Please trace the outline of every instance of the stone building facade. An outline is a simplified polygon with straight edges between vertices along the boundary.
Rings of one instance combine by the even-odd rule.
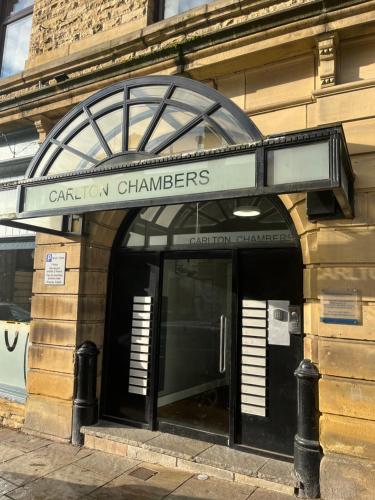
[[[322,498],[371,498],[375,479],[375,235],[375,1],[265,0],[220,0],[198,6],[170,18],[158,20],[160,10],[155,0],[92,0],[85,2],[66,0],[35,0],[29,54],[24,71],[0,80],[0,130],[7,132],[34,124],[42,142],[53,126],[75,105],[107,86],[130,78],[153,75],[181,75],[204,83],[228,97],[248,115],[264,135],[279,134],[342,123],[355,175],[354,218],[312,222],[306,217],[306,194],[286,194],[279,196],[292,220],[299,237],[303,258],[304,328],[304,357],[312,360],[321,374],[319,385],[320,441],[324,455],[321,466]],[[24,414],[23,431],[64,441],[71,440],[74,388],[75,350],[85,340],[93,340],[102,351],[105,329],[109,265],[113,243],[126,214],[125,209],[92,213],[86,216],[83,236],[62,236],[39,233],[36,237],[27,382],[27,400],[25,405],[0,399],[0,421],[7,425],[20,426],[20,415]],[[321,298],[326,289],[345,293],[350,288],[360,291],[362,318],[359,326],[321,323]],[[66,284],[51,288],[43,281],[46,253],[66,252]],[[100,354],[98,365],[98,392],[100,396],[102,359]]]

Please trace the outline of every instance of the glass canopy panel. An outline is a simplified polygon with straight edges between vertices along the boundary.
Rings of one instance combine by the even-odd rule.
[[[95,114],[105,109],[110,106],[123,103],[124,96],[124,92],[122,89],[121,91],[113,94],[105,98],[90,106],[89,107],[90,113]]]
[[[122,139],[123,117],[123,110],[122,108],[106,114],[96,120],[98,126],[110,148],[113,153],[118,153],[122,151]]]
[[[136,87],[130,89],[129,94],[129,99],[150,98],[163,98],[167,90],[168,86],[164,85],[152,85],[148,86]]]
[[[165,155],[207,149],[211,149],[223,147],[228,145],[224,138],[218,135],[212,127],[207,122],[203,121],[197,125],[161,152],[160,154]]]
[[[166,106],[146,146],[145,150],[150,151],[162,144],[165,141],[170,138],[184,126],[197,116],[193,113],[185,111],[173,106]]]
[[[82,113],[81,113],[69,123],[56,137],[56,140],[62,142],[78,127],[85,121],[87,120],[87,118],[86,114]]]
[[[62,151],[53,163],[47,175],[54,175],[62,173],[69,172],[77,170],[89,168],[93,167],[93,163],[87,161],[78,156],[71,152],[66,150],[62,150]]]
[[[150,218],[149,208],[142,209],[132,223],[123,241],[122,246],[132,249],[143,250],[168,249],[217,248],[284,246],[294,244],[294,237],[282,213],[278,207],[270,198],[260,197],[219,200],[166,206],[162,207],[152,207],[155,211]],[[235,208],[246,206],[257,206],[260,211],[260,215],[256,217],[239,217],[234,214]],[[265,220],[272,215],[272,223]]]
[[[42,157],[38,165],[38,167],[35,173],[35,177],[38,177],[44,175],[44,170],[55,152],[56,152],[58,148],[59,147],[53,144],[50,144],[49,146]]]
[[[97,160],[101,160],[105,158],[106,154],[103,148],[100,143],[98,138],[91,125],[87,125],[78,133],[74,137],[68,144],[75,149]]]
[[[233,116],[229,111],[221,107],[220,109],[210,115],[210,116],[222,129],[226,131],[228,135],[232,138],[234,142],[239,144],[244,143],[253,142],[253,138],[250,134],[246,132],[240,124]]]
[[[188,89],[182,88],[176,88],[173,93],[171,99],[184,103],[189,104],[189,105],[197,108],[198,110],[203,111],[207,110],[210,107],[216,103],[214,101],[202,95]]]
[[[140,141],[148,127],[155,113],[158,108],[158,104],[138,104],[129,106],[128,131],[128,149],[133,150],[137,149]]]
[[[271,186],[276,185],[330,179],[329,164],[329,142],[319,142],[314,143],[280,149],[270,150],[267,153],[267,185]]]

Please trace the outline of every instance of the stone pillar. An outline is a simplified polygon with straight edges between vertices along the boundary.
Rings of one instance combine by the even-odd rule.
[[[26,406],[24,430],[68,441],[71,434],[71,418],[74,378],[74,357],[78,326],[81,256],[82,258],[82,243],[79,237],[65,238],[39,233],[36,238],[36,245],[34,265],[33,293],[31,314],[32,318],[31,326],[27,384],[28,398]],[[51,252],[66,252],[66,267],[65,284],[60,286],[44,285],[44,272],[46,255]]]
[[[116,211],[88,215],[85,224],[85,236],[65,238],[43,234],[37,234],[35,256],[32,305],[31,342],[29,353],[29,367],[27,385],[29,395],[26,406],[24,431],[60,440],[69,441],[71,437],[72,405],[74,394],[74,372],[76,347],[86,340],[92,340],[101,351],[103,343],[106,305],[107,279],[108,268],[113,240],[124,215],[124,211]],[[51,252],[66,252],[66,271],[65,284],[60,286],[44,285],[44,273],[46,254]],[[101,356],[98,358],[98,393],[100,392]]]

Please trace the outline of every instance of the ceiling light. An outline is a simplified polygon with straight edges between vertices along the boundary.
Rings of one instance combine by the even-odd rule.
[[[261,212],[259,208],[255,206],[245,205],[241,205],[243,206],[236,207],[233,212],[234,215],[240,217],[255,217],[260,216]]]

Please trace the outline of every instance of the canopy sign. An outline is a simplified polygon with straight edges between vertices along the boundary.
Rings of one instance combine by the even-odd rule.
[[[255,187],[255,153],[247,153],[233,157],[212,158],[194,162],[183,162],[170,166],[156,166],[152,168],[126,168],[126,165],[118,165],[125,168],[119,173],[105,173],[99,176],[85,177],[60,183],[46,184],[26,187],[25,191],[23,208],[24,212],[34,214],[40,212],[53,213],[70,211],[75,209],[87,211],[91,209],[97,209],[98,205],[119,206],[137,206],[163,202],[167,203],[176,198],[180,200],[202,195],[216,195],[222,192],[236,194],[238,190]]]
[[[9,224],[20,219],[75,214],[108,209],[169,204],[201,200],[300,192],[315,193],[314,206],[315,213],[324,213],[327,194],[330,201],[330,211],[324,215],[352,217],[353,213],[353,175],[342,127],[338,126],[324,129],[318,129],[276,137],[270,137],[254,143],[186,154],[182,154],[129,162],[127,155],[115,155],[92,168],[58,175],[26,179],[17,182],[0,185],[0,219]],[[322,201],[323,211],[318,205]]]

